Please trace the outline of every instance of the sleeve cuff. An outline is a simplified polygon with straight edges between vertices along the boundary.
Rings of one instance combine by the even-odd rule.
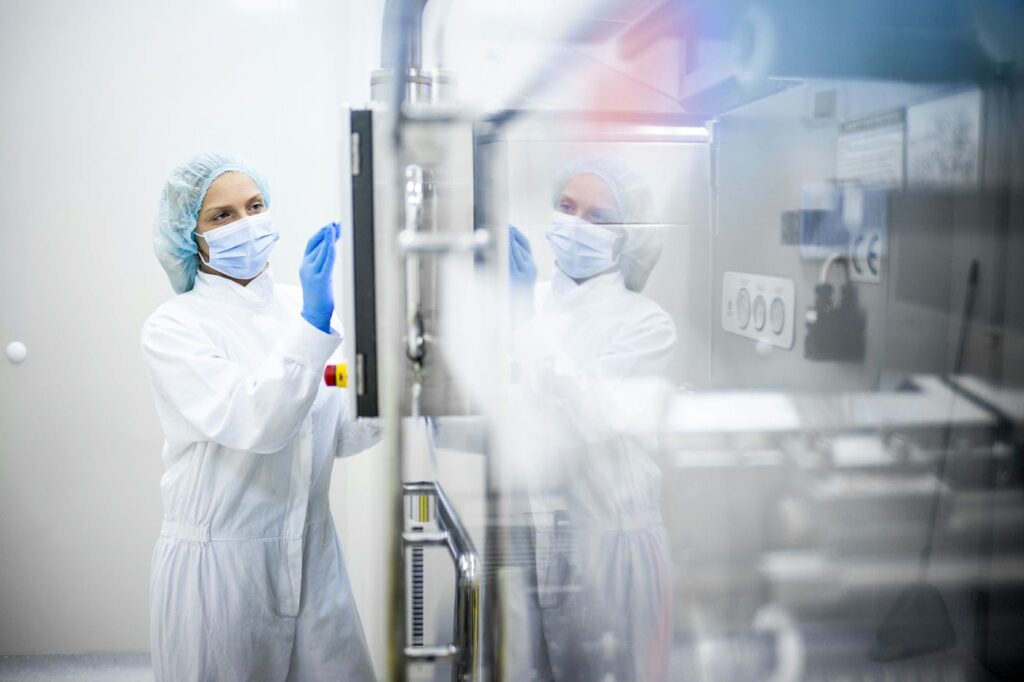
[[[381,427],[379,418],[360,418],[353,421],[345,421],[339,426],[342,430],[342,438],[340,444],[335,453],[335,457],[345,457],[357,454],[377,444],[381,439]]]
[[[341,336],[332,329],[330,335],[314,327],[299,315],[288,332],[285,342],[285,355],[299,364],[317,372],[321,371],[341,342]]]

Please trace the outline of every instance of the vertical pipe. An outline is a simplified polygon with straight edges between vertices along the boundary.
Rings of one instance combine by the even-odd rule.
[[[422,16],[428,0],[386,0],[383,19],[384,30],[381,43],[381,69],[422,69]]]
[[[481,679],[502,681],[503,668],[501,656],[504,651],[500,587],[496,582],[502,574],[502,560],[507,554],[502,544],[508,535],[501,533],[498,525],[506,520],[502,503],[497,460],[503,453],[495,451],[495,444],[499,439],[494,437],[500,402],[492,394],[485,396],[488,438],[484,460],[485,510],[484,569],[482,577],[483,592],[478,614],[481,631],[477,638],[480,650],[478,666]],[[488,232],[487,249],[476,256],[477,274],[486,290],[494,292],[500,304],[502,299],[501,270],[497,255],[506,253],[493,237],[493,228],[497,220],[493,203],[488,200],[488,191],[494,177],[495,158],[493,151],[485,151],[485,141],[495,142],[500,125],[480,126],[474,130],[474,230]],[[490,305],[481,311],[481,326],[491,334],[483,345],[492,350],[490,361],[480,363],[489,376],[480,378],[480,387],[501,386],[503,361],[508,355],[502,341],[507,338],[507,310],[498,305]]]
[[[426,0],[387,0],[382,31],[382,66],[392,65],[394,84],[390,110],[382,115],[390,118],[390,145],[382,150],[388,162],[382,170],[384,201],[395,208],[390,220],[375,221],[375,231],[379,231],[375,259],[381,266],[376,284],[378,300],[382,301],[377,320],[380,353],[379,370],[380,399],[387,459],[386,480],[394,484],[388,502],[388,517],[385,527],[392,545],[389,554],[388,621],[389,647],[387,660],[386,679],[404,682],[407,676],[405,653],[406,643],[406,616],[405,567],[402,536],[404,529],[404,496],[402,488],[404,469],[401,398],[404,384],[406,355],[400,352],[404,326],[403,292],[390,284],[399,281],[403,273],[402,254],[397,242],[398,230],[404,219],[404,206],[398,201],[402,195],[404,158],[402,109],[406,93],[405,83],[411,66],[416,65],[421,41],[418,30]]]
[[[406,576],[402,538],[404,527],[404,496],[401,484],[404,472],[404,435],[402,431],[402,393],[404,384],[406,357],[403,348],[404,314],[404,291],[392,283],[402,280],[403,264],[397,241],[397,233],[403,217],[401,201],[401,166],[398,162],[399,147],[393,146],[392,127],[395,112],[382,111],[375,114],[381,118],[380,125],[374,125],[375,164],[376,188],[379,200],[375,202],[375,293],[377,302],[378,391],[385,461],[385,480],[388,486],[384,527],[389,547],[386,572],[387,580],[387,657],[383,679],[404,682],[407,675],[405,655],[406,639]]]

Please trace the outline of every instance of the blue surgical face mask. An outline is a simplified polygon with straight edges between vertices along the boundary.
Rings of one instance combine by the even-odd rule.
[[[216,271],[237,279],[251,279],[260,274],[268,262],[270,253],[280,234],[273,225],[269,211],[264,211],[238,220],[231,223],[197,235],[208,244],[209,260],[202,260],[205,264]]]
[[[586,279],[615,267],[618,262],[623,236],[606,227],[595,225],[575,216],[569,215],[556,211],[545,235],[553,249],[558,267],[568,276],[577,280]]]

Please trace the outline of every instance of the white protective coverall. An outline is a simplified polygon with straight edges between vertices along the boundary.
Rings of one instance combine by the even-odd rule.
[[[520,671],[515,663],[512,674],[559,680],[662,680],[666,678],[671,635],[671,565],[668,539],[660,514],[660,470],[654,459],[657,445],[617,431],[610,401],[624,379],[665,376],[677,340],[674,322],[655,302],[626,288],[620,271],[604,274],[578,284],[557,270],[549,289],[538,287],[539,311],[517,335],[516,359],[519,363],[526,401],[533,413],[528,422],[538,427],[540,457],[558,459],[562,472],[555,481],[543,481],[531,499],[536,598],[527,598],[527,614],[514,617],[533,623],[525,626],[531,671]]]
[[[377,441],[376,427],[345,420],[346,391],[323,386],[323,369],[341,342],[339,334],[321,332],[301,317],[301,291],[295,287],[276,286],[266,271],[244,287],[222,277],[199,272],[193,289],[164,303],[146,320],[141,339],[145,364],[153,386],[158,414],[166,435],[161,487],[165,516],[152,561],[150,601],[153,668],[157,681],[217,680],[230,681],[338,680],[361,681],[375,678],[328,502],[328,491],[334,457],[358,452]]]

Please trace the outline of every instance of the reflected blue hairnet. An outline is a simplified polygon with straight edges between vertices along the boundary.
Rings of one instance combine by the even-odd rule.
[[[605,182],[612,194],[619,212],[619,221],[625,224],[626,237],[620,257],[620,266],[627,288],[633,291],[642,291],[650,274],[661,255],[663,238],[663,228],[653,225],[643,225],[648,219],[651,201],[651,196],[645,180],[619,159],[602,156],[587,156],[575,160],[566,165],[557,176],[554,188],[553,204],[557,205],[566,183],[574,176],[585,174],[594,174]]]
[[[196,275],[198,249],[194,235],[200,207],[211,184],[223,173],[232,171],[245,173],[256,183],[268,207],[270,200],[267,184],[259,174],[244,160],[229,155],[216,153],[204,153],[196,156],[172,171],[162,191],[158,213],[154,226],[154,250],[176,293],[183,293],[192,289]]]

